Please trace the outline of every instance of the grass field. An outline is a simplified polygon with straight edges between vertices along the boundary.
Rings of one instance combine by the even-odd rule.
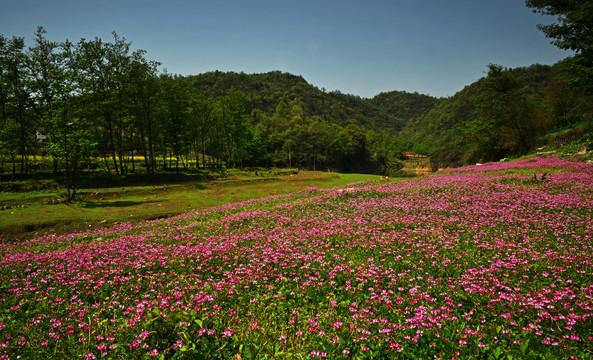
[[[60,233],[78,231],[99,226],[108,226],[117,222],[133,222],[170,216],[195,209],[201,209],[217,205],[290,192],[298,189],[312,186],[321,187],[333,187],[357,181],[380,178],[375,175],[330,173],[307,171],[301,171],[296,174],[281,173],[256,176],[254,172],[231,172],[228,176],[214,180],[203,179],[172,182],[163,182],[156,184],[81,189],[79,193],[79,201],[71,204],[60,202],[61,190],[41,190],[10,192],[0,192],[0,208],[9,207],[5,210],[0,210],[0,237],[9,240],[28,238],[49,233]]]

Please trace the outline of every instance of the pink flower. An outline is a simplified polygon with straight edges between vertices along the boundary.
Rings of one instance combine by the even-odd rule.
[[[141,343],[137,340],[135,340],[129,345],[129,349],[132,350],[138,348],[138,347],[140,344]]]

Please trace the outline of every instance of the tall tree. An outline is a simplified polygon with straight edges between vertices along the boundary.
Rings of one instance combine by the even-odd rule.
[[[139,50],[133,53],[127,80],[127,96],[129,96],[129,112],[132,116],[132,128],[138,132],[140,138],[141,150],[144,157],[146,170],[149,174],[154,175],[156,166],[155,151],[155,114],[159,89],[157,72],[158,62],[148,61],[144,58],[145,51]]]
[[[92,114],[88,112],[84,103],[87,98],[78,96],[77,67],[75,62],[73,44],[67,41],[59,45],[59,51],[54,47],[55,43],[47,42],[41,35],[36,47],[30,50],[38,61],[32,63],[35,69],[44,66],[47,71],[47,75],[39,75],[36,82],[38,91],[45,96],[39,96],[41,102],[39,106],[43,115],[41,119],[41,129],[48,136],[47,152],[63,165],[63,169],[66,179],[67,202],[75,201],[79,183],[80,166],[83,160],[89,158],[96,145],[95,135],[92,131]]]
[[[119,175],[125,173],[124,162],[124,141],[123,136],[127,125],[124,110],[123,88],[130,61],[129,49],[130,44],[113,32],[114,43],[107,43],[99,38],[89,41],[81,39],[76,48],[75,55],[75,63],[77,68],[78,84],[81,96],[87,99],[84,103],[88,113],[92,116],[96,134],[101,146],[106,167],[110,168],[106,158],[105,147],[109,151],[115,172]]]
[[[253,129],[247,118],[250,105],[248,100],[242,92],[232,87],[224,97],[217,102],[215,112],[222,130],[224,154],[228,164],[243,167],[243,162],[246,157],[247,145],[252,139],[253,133]]]
[[[557,17],[557,23],[545,25],[539,23],[538,28],[548,37],[555,40],[551,42],[556,46],[565,50],[571,50],[575,52],[575,56],[568,61],[569,66],[577,76],[575,82],[588,90],[593,92],[593,2],[589,0],[526,0],[526,5],[534,10],[534,12]]]
[[[7,49],[8,39],[4,37],[4,35],[0,34],[0,173],[4,172],[3,171],[5,159],[5,154],[9,152],[10,145],[9,147],[8,141],[13,137],[8,130],[7,103],[8,105],[8,90],[7,67]]]
[[[64,53],[59,52],[59,44],[48,40],[45,36],[46,32],[43,27],[38,27],[35,36],[35,46],[29,48],[28,56],[29,60],[29,66],[32,78],[31,85],[31,90],[35,95],[36,103],[35,109],[41,125],[41,130],[43,130],[44,124],[52,120],[55,104],[57,97],[64,94],[65,90],[64,68],[63,69]],[[58,163],[57,158],[54,158],[54,175],[57,175],[58,169]]]
[[[213,118],[212,114],[213,110],[213,103],[202,95],[192,92],[189,101],[189,133],[193,146],[196,158],[196,169],[199,165],[199,156],[201,155],[202,168],[206,168],[206,154],[207,150],[206,146],[211,129],[213,125]]]
[[[477,117],[476,121],[482,123],[474,128],[485,135],[495,133],[497,144],[511,154],[523,154],[532,146],[536,132],[531,111],[532,105],[524,91],[523,83],[507,69],[499,65],[490,64],[488,75],[483,85],[481,93],[476,99]],[[498,155],[495,146],[489,149],[482,149],[485,151],[483,161],[490,160],[495,160]],[[475,136],[481,136],[477,132]]]
[[[179,161],[191,145],[190,137],[188,135],[188,120],[190,112],[189,106],[190,102],[188,85],[179,76],[175,76],[168,74],[162,74],[160,78],[160,117],[162,129],[162,148],[164,159],[163,164],[164,169],[168,168],[166,162],[167,154],[175,154],[176,163],[175,168],[177,173],[179,170]],[[168,155],[170,162],[173,157]]]
[[[130,50],[131,43],[127,42],[125,38],[121,37],[114,31],[112,34],[114,42],[106,44],[106,57],[108,73],[109,85],[107,96],[108,105],[111,109],[113,118],[115,140],[114,145],[118,158],[119,171],[123,176],[127,172],[125,154],[131,150],[132,144],[126,145],[126,134],[131,135],[130,126],[130,119],[126,111],[128,98],[125,93],[125,89],[128,81],[131,61]]]
[[[21,176],[26,176],[28,172],[28,157],[31,146],[31,117],[27,116],[27,113],[30,108],[30,76],[27,64],[28,59],[25,49],[25,43],[24,38],[14,37],[8,41],[5,47],[2,65],[6,88],[6,113],[4,116],[10,121],[14,122],[18,131],[14,140],[8,142],[13,164],[13,175],[14,177],[15,152],[20,153],[20,172]]]

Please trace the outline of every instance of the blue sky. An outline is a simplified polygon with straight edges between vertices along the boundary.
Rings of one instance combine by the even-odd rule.
[[[126,0],[0,0],[0,33],[7,37],[24,36],[30,45],[37,26],[42,26],[48,31],[47,38],[57,41],[99,38],[112,41],[112,31],[132,42],[132,48],[147,50],[147,59],[160,61],[169,72],[183,75],[198,74],[213,70],[258,73],[278,70],[302,76],[316,87],[367,97],[386,91],[401,90],[440,96],[450,96],[484,75],[489,62],[509,67],[527,66],[535,63],[553,64],[571,54],[554,47],[535,26],[539,23],[551,23],[554,19],[531,13],[522,0],[255,0],[168,1]]]

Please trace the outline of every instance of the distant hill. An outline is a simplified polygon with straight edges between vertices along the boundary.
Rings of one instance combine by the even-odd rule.
[[[490,74],[467,86],[451,97],[438,102],[435,107],[426,113],[413,118],[398,135],[408,138],[412,144],[422,144],[429,154],[434,167],[448,167],[488,161],[495,161],[503,157],[522,155],[536,147],[538,137],[556,128],[567,126],[593,116],[593,98],[568,85],[569,75],[563,70],[562,62],[552,66],[536,64],[531,66],[512,69],[504,69],[499,75]],[[520,134],[526,138],[524,147],[517,145]]]
[[[293,107],[298,106],[304,117],[320,117],[343,128],[349,125],[356,125],[365,130],[382,131],[386,130],[395,135],[412,119],[423,115],[444,100],[427,95],[402,91],[393,91],[380,94],[370,99],[363,98],[354,95],[344,94],[338,91],[326,92],[308,83],[302,76],[276,71],[260,74],[251,74],[217,71],[187,77],[187,79],[196,90],[210,99],[216,100],[225,95],[229,89],[234,88],[245,94],[250,101],[255,111],[264,116],[271,116],[276,112],[278,105],[282,102]]]
[[[552,66],[536,64],[528,67],[509,69],[500,68],[499,80],[490,74],[470,84],[449,98],[437,98],[427,95],[402,91],[383,92],[372,98],[365,98],[336,91],[327,92],[310,84],[301,76],[276,71],[260,74],[251,74],[215,71],[185,78],[197,92],[214,101],[224,96],[232,88],[241,91],[251,103],[252,123],[266,133],[268,140],[275,139],[267,142],[269,154],[280,153],[296,123],[309,126],[316,121],[346,129],[349,137],[366,149],[366,155],[358,154],[367,159],[374,157],[384,162],[391,157],[400,158],[405,150],[430,155],[435,167],[454,166],[497,159],[501,157],[519,155],[535,144],[537,136],[557,127],[567,125],[592,116],[591,98],[567,85],[568,76],[560,63]],[[498,93],[490,88],[497,82],[511,81],[514,87]],[[311,166],[311,154],[300,159],[301,166]],[[499,114],[492,108],[485,113],[488,103],[500,105]],[[514,125],[509,123],[520,112],[524,118]],[[352,170],[370,166],[361,159]],[[307,140],[306,136],[293,136],[295,143]],[[503,113],[505,107],[510,109],[514,106],[517,114]],[[489,122],[488,128],[479,128]]]

